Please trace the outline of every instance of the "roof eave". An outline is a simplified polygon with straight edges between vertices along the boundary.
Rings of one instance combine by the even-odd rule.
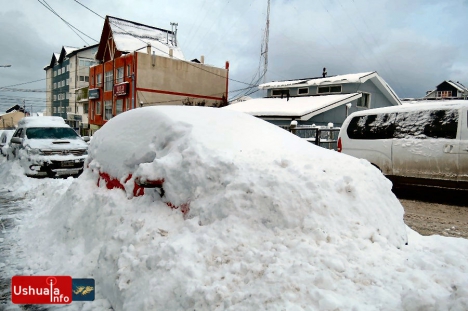
[[[302,121],[306,121],[313,117],[314,116],[322,113],[335,108],[342,105],[362,97],[362,93],[353,93],[348,97],[332,103],[324,107],[322,107],[316,110],[306,114],[300,117],[301,122]]]

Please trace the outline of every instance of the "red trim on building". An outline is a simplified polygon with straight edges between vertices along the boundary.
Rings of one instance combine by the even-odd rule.
[[[207,99],[218,100],[222,100],[222,97],[216,97],[201,95],[186,93],[173,92],[169,91],[160,90],[141,88],[137,88],[137,91],[149,92],[156,93],[164,94],[181,96],[186,97],[200,98]]]
[[[225,98],[227,102],[228,99],[228,92],[229,76],[229,63],[227,60],[225,64],[225,69],[227,70],[226,77],[226,91]]]

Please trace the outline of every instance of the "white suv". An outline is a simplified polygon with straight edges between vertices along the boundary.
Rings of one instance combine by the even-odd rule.
[[[8,151],[8,160],[19,160],[21,165],[24,169],[27,176],[46,176],[50,177],[79,175],[83,171],[84,162],[87,157],[87,150],[88,146],[86,139],[82,139],[71,127],[67,125],[61,117],[26,117],[19,121],[18,127],[10,141],[10,147]]]

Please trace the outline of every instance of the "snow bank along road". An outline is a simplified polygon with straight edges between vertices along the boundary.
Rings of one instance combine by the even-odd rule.
[[[14,218],[15,228],[4,235],[4,243],[14,245],[1,261],[5,280],[14,275],[68,275],[78,278],[94,278],[96,282],[96,300],[92,302],[73,302],[65,310],[218,310],[453,310],[468,311],[468,239],[439,236],[422,236],[405,225],[403,207],[391,191],[391,183],[368,162],[313,146],[277,127],[250,116],[213,109],[148,107],[127,112],[112,119],[97,133],[90,146],[89,168],[77,179],[55,180],[27,179],[13,162],[0,165],[0,189],[10,190],[15,197],[24,198]],[[133,178],[144,177],[151,182],[164,177],[165,196],[156,189],[146,188],[144,195],[132,196],[135,182],[128,179],[130,170]],[[108,189],[103,181],[98,182],[105,171],[120,183],[123,189]],[[144,120],[158,127],[154,133],[144,130]],[[190,201],[190,210],[172,209]],[[123,139],[132,133],[142,133],[138,139]],[[109,137],[118,137],[119,141],[105,141]],[[129,146],[127,142],[137,142],[142,145]],[[5,309],[16,307],[7,301]],[[128,131],[125,126],[133,126],[136,130]],[[124,141],[126,148],[116,148]]]

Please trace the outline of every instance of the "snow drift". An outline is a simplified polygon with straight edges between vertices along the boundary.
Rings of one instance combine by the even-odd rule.
[[[18,263],[24,274],[57,274],[95,278],[97,300],[92,303],[74,303],[66,308],[91,310],[112,308],[118,310],[416,310],[462,309],[467,307],[466,240],[443,238],[424,239],[412,231],[407,247],[407,229],[403,222],[403,208],[391,192],[391,184],[381,173],[367,162],[316,147],[275,126],[245,114],[205,107],[149,107],[126,112],[112,119],[96,133],[89,149],[88,168],[75,182],[65,184],[63,194],[50,199],[48,195],[34,199],[40,215],[25,214],[15,238],[25,254]],[[143,196],[134,196],[135,181],[159,180],[164,191],[146,188]],[[187,203],[189,208],[182,213],[177,207]],[[24,181],[26,177],[14,176]]]

